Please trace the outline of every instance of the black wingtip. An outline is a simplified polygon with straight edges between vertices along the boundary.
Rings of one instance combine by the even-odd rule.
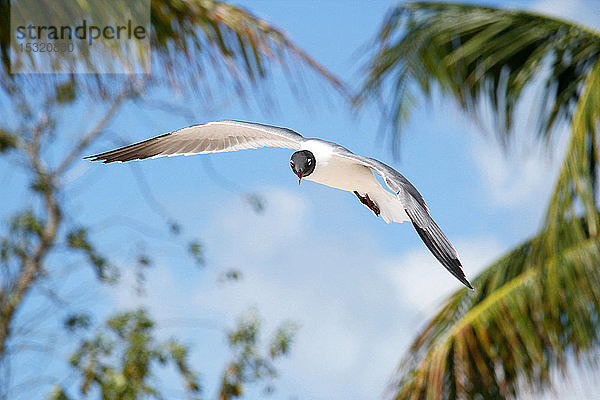
[[[472,290],[475,290],[466,278],[460,261],[457,257],[455,251],[450,243],[434,221],[429,216],[427,212],[428,222],[427,229],[422,228],[413,215],[411,211],[407,209],[406,211],[415,229],[425,244],[442,265],[456,278],[465,286]]]
[[[465,286],[471,290],[474,290],[473,286],[470,283],[465,277],[461,277],[463,278],[458,278],[460,282],[464,284]]]
[[[444,260],[443,257],[438,257],[438,255],[435,251],[434,254],[447,270],[455,277],[464,285],[469,289],[474,290],[473,286],[470,283],[467,279],[462,268],[462,263],[457,259],[452,259],[451,262],[447,262],[447,260]]]
[[[442,263],[449,271],[454,276],[464,285],[469,289],[474,290],[473,286],[470,283],[466,278],[463,269],[461,261],[458,259],[452,259],[451,266],[443,262]]]

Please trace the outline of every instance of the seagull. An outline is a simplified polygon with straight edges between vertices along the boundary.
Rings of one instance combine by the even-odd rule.
[[[228,120],[224,120],[193,125],[134,144],[84,158],[105,163],[122,162],[167,156],[190,155],[225,152],[266,147],[276,147],[297,150],[291,155],[290,165],[300,184],[303,179],[353,193],[376,216],[381,216],[386,223],[411,221],[421,239],[441,264],[462,283],[469,288],[474,289],[465,276],[457,252],[451,243],[431,217],[427,205],[418,190],[401,174],[389,166],[375,159],[355,154],[338,144],[316,138],[306,138],[291,129],[257,123]],[[387,185],[385,189],[374,174],[378,174]]]

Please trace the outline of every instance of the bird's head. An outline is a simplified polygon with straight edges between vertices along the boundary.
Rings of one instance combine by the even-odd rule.
[[[314,170],[316,165],[316,161],[313,153],[307,150],[304,150],[295,152],[291,157],[290,165],[294,173],[299,177],[299,185],[303,176],[305,177],[311,174]]]

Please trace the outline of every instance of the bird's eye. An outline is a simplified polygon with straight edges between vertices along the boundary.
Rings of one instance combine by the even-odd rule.
[[[293,168],[294,166],[294,162],[292,161],[290,161],[290,164]]]
[[[310,165],[312,162],[312,160],[310,159],[307,160],[308,165]]]

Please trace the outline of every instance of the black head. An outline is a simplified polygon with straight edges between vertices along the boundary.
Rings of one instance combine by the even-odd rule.
[[[299,184],[303,176],[304,177],[310,175],[314,170],[316,165],[316,161],[313,153],[307,150],[303,150],[295,152],[291,157],[290,164],[293,171],[299,178]]]

